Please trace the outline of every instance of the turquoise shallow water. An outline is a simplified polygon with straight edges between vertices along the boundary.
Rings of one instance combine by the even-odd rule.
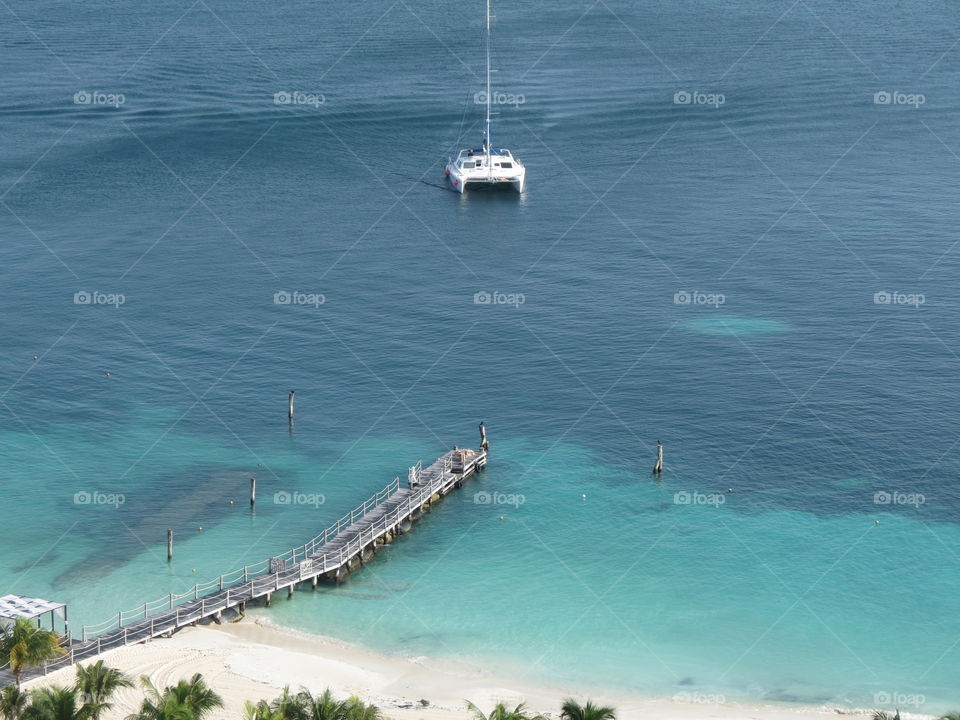
[[[392,652],[481,659],[522,677],[664,695],[697,691],[729,697],[891,708],[898,694],[922,695],[921,712],[960,707],[955,679],[960,647],[956,367],[960,348],[956,293],[957,77],[957,8],[947,3],[572,3],[517,2],[497,9],[498,86],[527,102],[500,108],[496,138],[528,163],[529,190],[522,198],[486,192],[460,198],[445,189],[440,168],[462,135],[475,143],[481,48],[475,9],[443,3],[255,6],[234,2],[70,5],[12,2],[15,18],[4,27],[0,175],[0,590],[67,600],[74,623],[91,623],[303,542],[414,463],[476,440],[476,421],[487,421],[494,450],[489,470],[345,585],[277,604],[270,615],[284,623]],[[673,101],[678,93],[723,93],[719,107]],[[277,505],[277,491],[324,496],[323,504]],[[73,102],[77,92],[125,96],[117,107]],[[324,95],[316,105],[275,104],[279,91]],[[476,293],[523,294],[520,305],[476,304]],[[666,444],[667,470],[658,482],[649,475],[658,438]],[[920,107],[873,100],[895,92],[925,95]],[[323,295],[323,304],[277,304],[276,295]],[[257,475],[260,501],[252,517],[245,501],[249,476]],[[85,492],[124,498],[122,504],[76,504]],[[297,426],[286,427],[286,393],[297,389]],[[166,527],[176,530],[176,561],[163,559]],[[124,296],[120,305],[75,302],[77,296]]]

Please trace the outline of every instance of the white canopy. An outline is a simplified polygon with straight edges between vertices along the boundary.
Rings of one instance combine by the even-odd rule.
[[[0,598],[0,618],[11,619],[17,619],[21,618],[32,619],[66,608],[65,604],[42,599],[10,594]]]

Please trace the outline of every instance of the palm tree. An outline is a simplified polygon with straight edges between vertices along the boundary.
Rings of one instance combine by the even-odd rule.
[[[312,698],[309,692],[304,689],[300,693],[293,695],[290,693],[289,686],[285,686],[282,691],[281,695],[268,705],[270,711],[274,720],[305,720],[308,714],[306,707]]]
[[[264,699],[255,704],[247,700],[244,705],[244,716],[245,720],[286,720],[281,716],[274,713],[271,709],[269,704]]]
[[[50,687],[34,690],[31,694],[31,701],[29,706],[24,709],[21,716],[23,720],[88,720],[90,710],[79,701],[77,690],[67,687]]]
[[[353,696],[347,701],[348,707],[347,720],[383,720],[383,714],[377,706],[365,703],[357,697]]]
[[[0,626],[0,660],[9,662],[18,689],[21,684],[22,676],[25,669],[40,665],[66,653],[60,646],[60,638],[55,632],[39,629],[28,620],[20,618],[16,620],[13,625]]]
[[[3,720],[19,720],[28,703],[29,695],[21,689],[12,685],[3,688],[0,692],[0,717]]]
[[[201,720],[210,710],[223,706],[222,698],[207,686],[201,675],[197,673],[188,680],[182,680],[175,685],[166,687],[161,693],[146,676],[141,676],[141,682],[147,692],[147,697],[143,700],[139,711],[129,716],[127,720]]]
[[[475,720],[546,720],[543,715],[538,714],[533,716],[529,715],[526,708],[526,704],[522,702],[516,706],[513,710],[508,709],[503,702],[499,702],[490,713],[486,715],[475,705],[471,702],[467,701],[467,708],[474,713]]]
[[[874,711],[872,716],[872,720],[901,720],[900,716],[899,709],[897,709],[894,715],[890,715],[887,711]]]
[[[297,694],[297,699],[302,715],[302,720],[347,720],[353,705],[348,701],[339,701],[335,699],[331,691],[327,688],[320,696],[313,696],[309,690],[303,689]],[[276,704],[273,709],[277,709]]]
[[[589,699],[582,705],[571,698],[567,698],[563,702],[561,709],[561,716],[562,720],[616,720],[616,711],[614,707],[596,705]]]
[[[100,716],[103,711],[111,709],[114,705],[109,701],[118,689],[124,687],[133,687],[133,683],[130,678],[119,670],[105,666],[102,659],[94,664],[84,667],[78,663],[76,670],[75,688],[82,698],[85,707],[88,708],[90,720],[99,720]]]

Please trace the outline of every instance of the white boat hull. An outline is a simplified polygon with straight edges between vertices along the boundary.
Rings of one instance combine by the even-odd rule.
[[[491,176],[487,175],[485,171],[472,173],[463,172],[453,164],[446,166],[445,173],[449,180],[452,189],[462,195],[469,187],[474,188],[486,186],[509,185],[519,193],[523,193],[525,188],[525,171],[516,172]]]

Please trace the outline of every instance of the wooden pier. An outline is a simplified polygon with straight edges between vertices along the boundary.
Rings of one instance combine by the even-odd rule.
[[[426,469],[419,463],[409,470],[406,484],[395,480],[307,543],[280,555],[223,575],[207,583],[197,584],[186,593],[175,594],[124,612],[99,625],[86,625],[66,639],[67,655],[27,674],[34,677],[97,655],[106,650],[168,634],[207,619],[218,621],[225,610],[236,608],[242,610],[248,602],[263,599],[269,606],[274,594],[285,591],[291,596],[298,584],[307,583],[314,589],[321,580],[337,582],[369,560],[381,546],[407,531],[438,500],[461,485],[462,481],[487,465],[487,450],[456,450],[447,452]],[[0,669],[0,685],[4,684],[5,672]]]

